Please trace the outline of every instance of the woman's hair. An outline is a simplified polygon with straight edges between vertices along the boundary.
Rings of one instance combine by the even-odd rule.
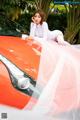
[[[45,17],[46,17],[45,13],[41,10],[37,10],[33,15],[34,17],[37,12],[41,17],[41,21],[40,24],[44,23],[42,22],[45,21]]]

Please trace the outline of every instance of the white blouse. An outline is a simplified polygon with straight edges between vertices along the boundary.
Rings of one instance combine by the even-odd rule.
[[[38,39],[42,40],[42,39],[46,40],[48,37],[48,26],[46,22],[42,22],[44,23],[41,25],[40,24],[38,25],[34,24],[36,23],[31,22],[30,31],[30,36],[35,37],[33,38]]]

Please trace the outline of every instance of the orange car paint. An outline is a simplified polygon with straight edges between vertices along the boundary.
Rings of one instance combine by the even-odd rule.
[[[36,43],[28,44],[32,41],[26,40],[22,40],[21,38],[17,37],[4,36],[0,36],[0,54],[4,55],[7,58],[18,67],[23,71],[30,75],[35,81],[37,79],[39,64],[40,60],[41,46],[40,48],[39,44]],[[29,101],[31,97],[15,89],[11,83],[10,77],[8,72],[6,68],[2,62],[0,62],[0,104],[4,104],[16,107],[21,109],[24,108],[24,107]]]

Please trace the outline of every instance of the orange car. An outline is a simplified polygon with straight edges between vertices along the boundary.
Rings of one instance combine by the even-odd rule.
[[[40,60],[40,55],[41,47],[36,43],[31,42],[33,41],[27,40],[21,40],[23,39],[19,37],[5,36],[0,36],[0,104],[3,104],[16,107],[20,109],[24,108],[24,106],[28,103],[30,99],[36,84],[36,80],[38,73],[39,64]]]

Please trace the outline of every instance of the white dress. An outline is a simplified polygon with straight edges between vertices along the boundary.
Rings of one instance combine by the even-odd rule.
[[[32,36],[35,40],[39,41],[44,40],[52,41],[51,40],[57,41],[57,39],[56,39],[58,35],[62,35],[63,38],[63,33],[59,30],[50,31],[48,28],[48,24],[45,22],[43,22],[41,26],[40,24],[38,25],[34,24],[36,23],[31,22],[30,31],[30,36]]]

